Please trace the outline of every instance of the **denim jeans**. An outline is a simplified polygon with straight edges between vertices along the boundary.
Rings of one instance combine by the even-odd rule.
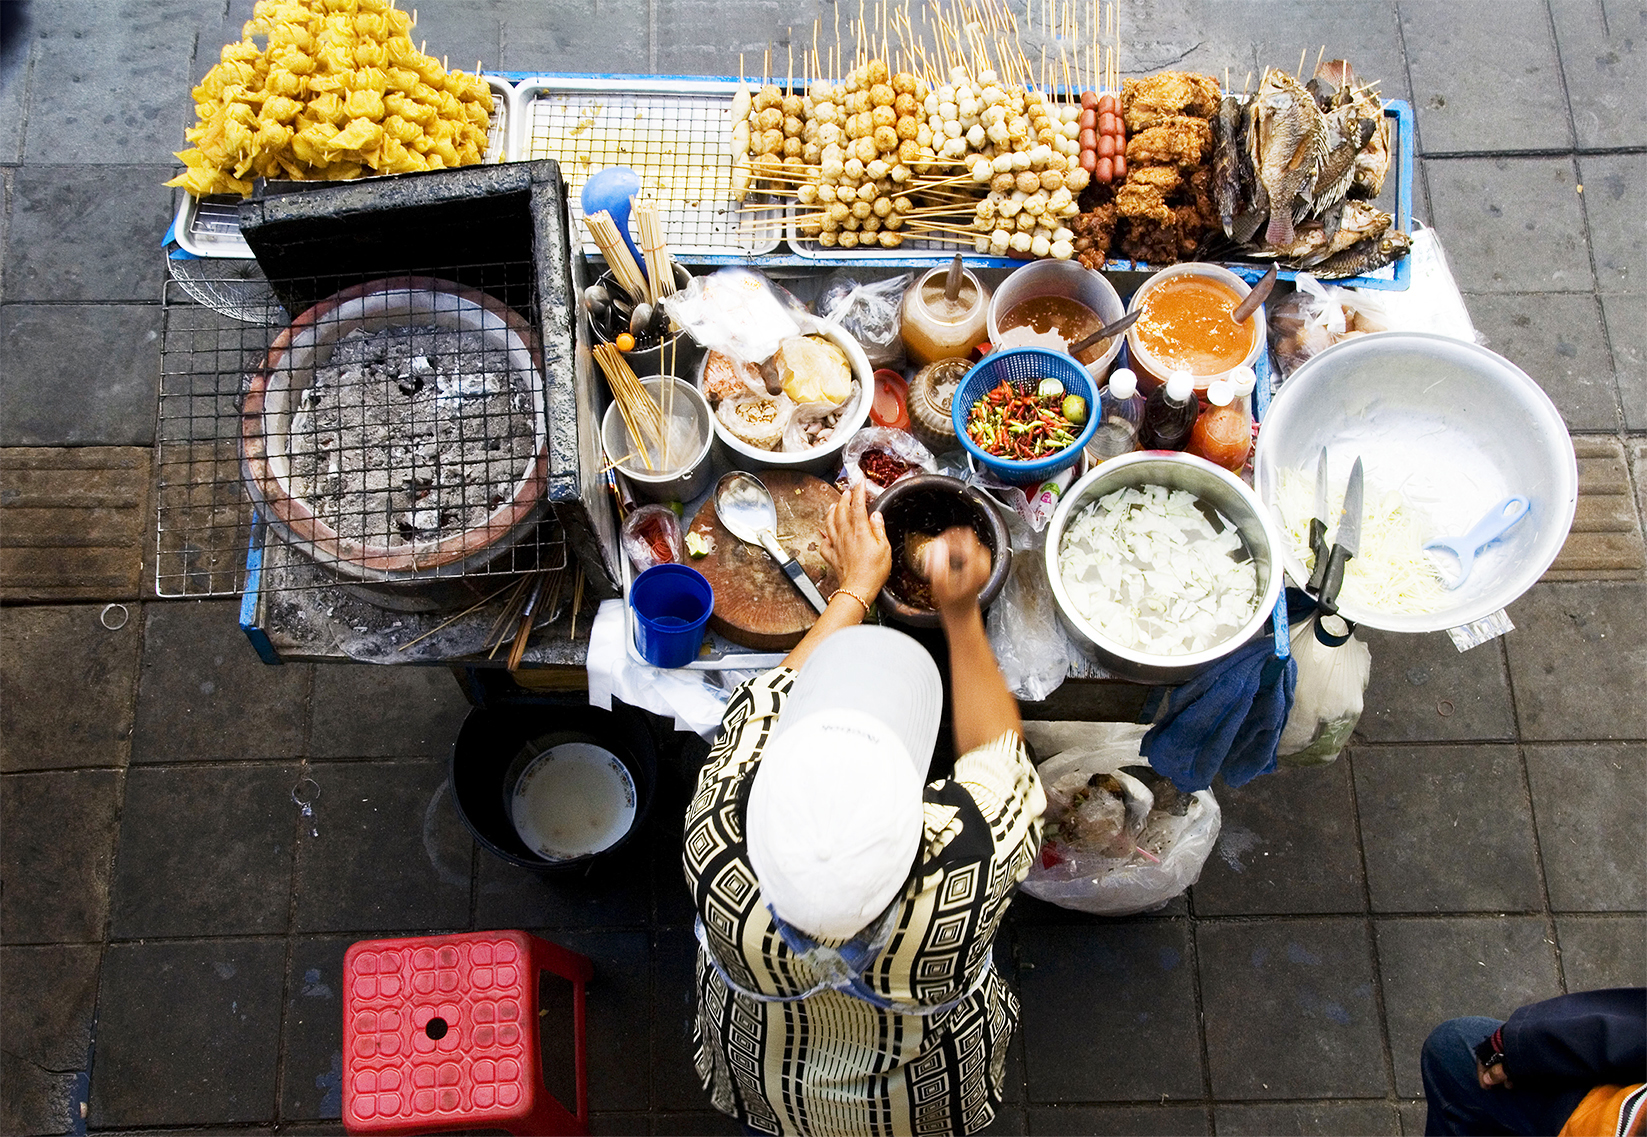
[[[1498,1020],[1482,1017],[1467,1017],[1446,1021],[1433,1030],[1422,1048],[1421,1067],[1428,1108],[1426,1130],[1428,1137],[1451,1135],[1522,1135],[1554,1137],[1588,1091],[1583,1088],[1555,1092],[1529,1087],[1482,1089],[1478,1080],[1474,1047],[1503,1024]],[[1516,1079],[1512,1065],[1509,1071],[1512,1082]]]

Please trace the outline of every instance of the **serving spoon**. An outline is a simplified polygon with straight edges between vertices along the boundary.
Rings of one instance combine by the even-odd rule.
[[[806,600],[821,614],[828,604],[796,559],[788,554],[778,542],[775,531],[777,523],[775,504],[767,488],[755,477],[745,472],[734,471],[725,475],[717,482],[714,493],[716,515],[723,526],[739,540],[763,547]]]

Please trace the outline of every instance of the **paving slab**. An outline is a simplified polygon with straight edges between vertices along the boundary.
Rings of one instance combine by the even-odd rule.
[[[1604,1],[1591,4],[1551,3],[1561,61],[1579,148],[1607,148],[1647,145],[1647,128],[1643,122],[1638,94],[1647,80],[1647,52],[1642,51],[1647,20],[1638,6]]]
[[[1620,695],[1647,687],[1647,584],[1623,581],[1538,584],[1507,609],[1517,630],[1504,638],[1522,738],[1529,741],[1647,739],[1647,701]]]
[[[427,761],[385,762],[313,762],[305,771],[319,787],[309,831],[299,833],[296,858],[296,930],[303,932],[361,931],[409,934],[461,930],[469,927],[473,842],[452,804],[445,764]]]
[[[9,447],[0,450],[0,525],[7,537],[0,545],[0,601],[89,601],[132,600],[142,594],[144,542],[154,520],[150,507],[150,450],[140,447]],[[127,612],[128,625],[137,633],[138,612]]]
[[[1647,153],[1608,155],[1581,155],[1577,162],[1583,189],[1583,203],[1595,257],[1598,288],[1603,292],[1639,294],[1647,290],[1647,239],[1641,219],[1647,212]]]
[[[1400,6],[1400,21],[1419,119],[1418,134],[1424,153],[1568,149],[1574,144],[1549,9],[1542,0],[1480,0],[1456,4],[1409,4]]]
[[[1194,956],[1186,920],[1093,923],[1085,927],[1019,927],[1019,981],[1029,1101],[1033,1103],[1198,1099],[1203,1092],[1194,1006]],[[1080,1013],[1072,1013],[1071,993],[1089,990],[1095,976],[1104,976],[1104,998],[1079,1000]]]
[[[1364,912],[1365,897],[1348,763],[1341,760],[1325,768],[1283,769],[1233,790],[1221,786],[1216,793],[1223,815],[1217,844],[1192,892],[1196,916]]]
[[[675,1137],[680,1134],[709,1135],[742,1135],[748,1132],[739,1121],[713,1110],[673,1113],[661,1112],[650,1115],[654,1127],[649,1131],[663,1137]]]
[[[1401,1134],[1399,1112],[1386,1102],[1321,1102],[1316,1103],[1264,1105],[1220,1104],[1213,1109],[1217,1132],[1221,1137],[1279,1137],[1286,1134],[1301,1137],[1333,1137],[1340,1134]]]
[[[478,849],[476,921],[484,927],[608,928],[649,926],[652,908],[650,825],[622,848],[583,867],[542,874],[514,866],[482,848]]]
[[[1553,949],[1542,917],[1504,916],[1496,917],[1386,918],[1374,921],[1389,1043],[1394,1062],[1397,1094],[1406,1098],[1423,1095],[1418,1056],[1431,1029],[1450,1018],[1477,1015],[1504,1019],[1520,1005],[1561,994]]]
[[[1624,440],[1615,436],[1585,435],[1572,439],[1578,467],[1579,494],[1570,535],[1542,580],[1639,580],[1647,557]]]
[[[1647,295],[1635,294],[1602,294],[1601,299],[1603,314],[1614,361],[1615,373],[1622,405],[1626,429],[1632,431],[1647,431]]]
[[[157,305],[122,304],[8,304],[0,308],[0,446],[151,446],[158,393],[160,309]],[[73,344],[95,345],[95,350],[64,350]]]
[[[193,121],[190,79],[196,29],[217,17],[192,0],[127,0],[115,6],[95,0],[68,0],[54,5],[33,5],[36,38],[24,154],[27,163],[73,163],[82,164],[167,163],[184,144],[183,123]],[[142,97],[117,97],[115,90],[142,91]]]
[[[1616,431],[1619,421],[1617,390],[1596,297],[1586,293],[1467,293],[1464,298],[1476,330],[1486,337],[1486,346],[1521,367],[1551,397],[1570,431]]]
[[[170,416],[183,403],[168,390],[161,396],[166,420],[154,453],[155,479],[155,509],[147,527],[144,578],[144,594],[172,598],[236,595],[245,588],[247,552],[250,545],[253,508],[242,486],[238,438],[205,442],[177,442],[164,437],[175,425]],[[202,399],[189,408],[209,417],[187,416],[185,430],[210,424],[211,430],[237,413],[227,403],[216,409]],[[162,376],[163,388],[172,385],[173,376]]]
[[[697,943],[690,927],[659,929],[653,937],[654,1001],[652,1012],[652,1039],[653,1103],[656,1110],[689,1111],[705,1109],[708,1099],[698,1077],[694,1062],[695,1045],[696,977]]]
[[[1647,438],[1631,438],[1628,444],[1627,451],[1634,474],[1637,505],[1644,522],[1647,522]]]
[[[649,823],[653,833],[651,844],[653,855],[653,926],[658,927],[691,927],[696,917],[694,900],[685,880],[682,861],[684,817],[691,792],[683,775],[673,771],[667,763],[659,763],[659,776]]]
[[[283,1123],[298,1120],[335,1120],[341,1118],[343,957],[349,946],[364,936],[293,938],[285,985],[286,994],[282,1032],[284,1053],[281,1069],[280,1116]]]
[[[1647,916],[1634,914],[1626,916],[1557,915],[1556,926],[1562,968],[1568,992],[1573,992],[1621,986],[1647,986]]]
[[[85,302],[94,301],[153,301],[159,298],[166,267],[159,241],[173,208],[172,191],[161,184],[173,175],[174,165],[25,165],[14,173],[5,248],[5,301]]]
[[[124,625],[112,630],[102,624],[98,605],[0,608],[0,771],[124,765],[129,752],[139,657],[141,620],[128,611]],[[121,614],[113,611],[108,617],[113,623]]]
[[[486,71],[500,70],[501,15],[511,7],[496,0],[443,0],[417,9],[418,21],[411,33],[414,42],[427,42],[427,51],[436,58],[444,59],[450,69],[473,72],[478,60]],[[537,19],[542,22],[560,22],[559,4],[553,12],[546,12],[540,4],[537,8]]]
[[[1445,633],[1399,634],[1363,628],[1356,633],[1369,645],[1371,668],[1361,716],[1354,735],[1356,743],[1487,740],[1512,740],[1516,733],[1506,661],[1501,644],[1497,641],[1460,653]]]
[[[1531,818],[1518,749],[1506,745],[1357,747],[1353,761],[1370,899],[1375,912],[1478,911],[1533,911],[1544,905]]]
[[[653,1002],[650,934],[644,931],[578,931],[554,929],[530,929],[536,934],[591,958],[595,978],[586,986],[589,1099],[606,1111],[643,1111],[652,1108],[653,1072],[645,1056],[650,1056],[651,1008]],[[554,1088],[558,1074],[550,1070],[552,1057],[561,1052],[571,1054],[558,1034],[543,1041],[547,1083]],[[558,1020],[552,1015],[546,1020],[545,1033],[555,1029],[546,1024]]]
[[[1402,1123],[1403,1134],[1415,1137],[1426,1133],[1428,1108],[1427,1103],[1421,1099],[1416,1101],[1401,1101],[1398,1107]]]
[[[11,1135],[66,1133],[80,1123],[81,1098],[75,1087],[89,1063],[101,948],[97,945],[21,947],[0,949],[0,1033],[6,1040],[0,1055],[6,1091],[0,1098],[0,1128]]]
[[[1218,1099],[1289,1099],[1381,1096],[1387,1091],[1366,922],[1360,919],[1276,919],[1258,923],[1200,922],[1196,929],[1207,1052],[1213,1096]]]
[[[105,954],[99,1002],[96,1063],[92,1072],[89,1126],[100,1129],[124,1126],[268,1124],[274,1120],[285,940],[225,940],[112,945]]]
[[[80,770],[0,775],[0,864],[5,865],[5,887],[0,892],[0,941],[6,944],[96,942],[104,938],[116,827],[121,791],[121,772],[113,770]]]
[[[1643,850],[1647,848],[1647,819],[1642,816],[1639,803],[1647,800],[1647,744],[1600,744],[1527,747],[1527,767],[1551,907],[1557,911],[1647,911],[1647,876],[1642,873]]]
[[[310,665],[265,666],[238,627],[238,602],[179,602],[148,604],[144,611],[146,626],[132,759],[136,763],[251,758],[276,759],[301,755],[304,744],[304,709],[310,694]]]
[[[1027,1122],[1027,1111],[1021,1106],[1003,1106],[998,1108],[989,1125],[978,1131],[983,1137],[1007,1137],[1007,1135],[1022,1135],[1028,1133]]]
[[[290,796],[297,779],[296,766],[227,766],[140,767],[128,773],[120,824],[120,837],[111,903],[111,937],[118,939],[277,934],[288,929],[293,849],[299,818]]]
[[[740,52],[749,71],[759,78],[766,49],[771,46],[773,67],[781,80],[787,69],[787,47],[811,49],[813,21],[822,20],[819,43],[825,52],[834,41],[832,6],[812,0],[788,3],[766,0],[739,5],[735,19],[728,19],[728,10],[712,0],[678,0],[655,6],[655,27],[650,41],[654,71],[660,74],[713,75],[739,75]],[[842,17],[842,37],[847,35]]]
[[[310,753],[315,758],[346,757],[448,757],[470,706],[448,667],[351,665],[339,664],[324,667],[317,675],[311,704]]]
[[[1594,285],[1574,162],[1571,157],[1424,159],[1436,229],[1443,240],[1459,289],[1466,294],[1492,292],[1590,292]]]
[[[649,9],[646,0],[569,0],[556,4],[550,20],[542,5],[528,0],[517,0],[500,6],[501,37],[500,54],[502,71],[597,73],[650,73]],[[746,17],[741,7],[735,22],[741,24]]]
[[[1159,1106],[1049,1106],[1033,1107],[1027,1110],[1028,1132],[1034,1135],[1104,1135],[1150,1137],[1186,1137],[1212,1133],[1206,1109],[1198,1106],[1163,1105]]]
[[[21,162],[26,115],[28,82],[33,42],[31,5],[22,4],[2,4],[0,8],[0,164],[12,165]]]

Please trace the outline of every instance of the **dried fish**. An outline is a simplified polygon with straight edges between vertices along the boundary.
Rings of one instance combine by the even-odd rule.
[[[1235,220],[1244,198],[1242,176],[1246,156],[1241,133],[1244,116],[1241,98],[1226,94],[1221,100],[1217,114],[1213,120],[1213,197],[1225,235],[1233,238]]]
[[[1294,239],[1294,222],[1306,212],[1314,195],[1315,180],[1327,150],[1325,120],[1312,95],[1289,74],[1273,69],[1267,71],[1251,109],[1249,128],[1254,134],[1257,178],[1263,185],[1269,200],[1269,222],[1265,238],[1269,246],[1290,245]]]

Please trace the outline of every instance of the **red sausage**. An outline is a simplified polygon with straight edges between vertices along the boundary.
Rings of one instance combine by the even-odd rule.
[[[1098,96],[1096,92],[1089,90],[1081,92],[1081,105],[1084,110],[1088,110],[1096,108],[1098,101]]]
[[[1118,151],[1113,160],[1113,175],[1116,180],[1120,180],[1126,178],[1127,166],[1124,152]]]
[[[1098,160],[1098,156],[1094,150],[1084,149],[1080,151],[1079,159],[1082,168],[1089,173],[1095,173]]]
[[[1115,94],[1107,94],[1098,100],[1097,107],[1099,113],[1118,113],[1120,109]]]
[[[1079,143],[1082,149],[1087,150],[1096,148],[1098,141],[1098,135],[1092,129],[1084,129],[1080,132],[1079,139]]]
[[[1110,158],[1115,155],[1117,148],[1116,140],[1112,135],[1105,134],[1098,137],[1097,144],[1097,152],[1100,158]]]
[[[1100,132],[1109,135],[1118,135],[1120,131],[1120,122],[1117,116],[1112,113],[1104,113],[1099,116],[1099,126]]]
[[[1110,183],[1114,176],[1114,164],[1112,158],[1098,158],[1094,175],[1100,182]]]
[[[1092,109],[1087,109],[1082,111],[1079,117],[1079,128],[1083,130],[1091,129],[1096,130],[1098,123],[1098,112]]]

